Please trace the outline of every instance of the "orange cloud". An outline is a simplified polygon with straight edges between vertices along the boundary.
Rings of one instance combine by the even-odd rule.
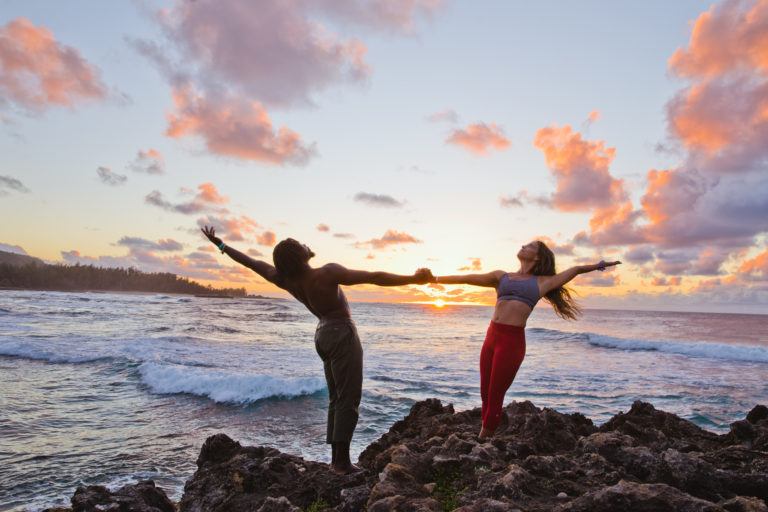
[[[384,235],[380,238],[376,238],[363,242],[356,243],[355,246],[359,248],[370,247],[377,250],[380,249],[384,249],[390,246],[406,244],[419,244],[423,242],[409,234],[390,229],[386,231]]]
[[[458,271],[477,271],[482,270],[482,263],[481,258],[469,258],[471,264],[458,268]]]
[[[214,184],[209,182],[198,185],[199,192],[197,198],[201,201],[214,204],[226,204],[229,200],[229,198],[221,195]]]
[[[682,278],[678,276],[674,277],[669,277],[671,278],[663,277],[654,277],[651,283],[652,286],[677,286],[681,285]]]
[[[751,276],[761,277],[768,280],[768,249],[754,257],[741,263],[738,269],[738,273],[747,274]]]
[[[555,177],[557,184],[556,190],[552,197],[552,206],[563,211],[585,211],[597,207],[611,205],[626,198],[622,180],[615,179],[610,175],[609,168],[615,154],[615,148],[608,148],[603,141],[585,141],[578,132],[574,132],[569,125],[561,127],[554,126],[538,129],[533,145],[544,153],[546,163]]]
[[[256,240],[259,245],[268,246],[270,247],[275,245],[276,241],[276,234],[271,231],[265,231],[256,237]]]
[[[245,215],[228,217],[226,216],[220,217],[208,215],[208,216],[198,219],[197,223],[199,227],[208,226],[213,226],[221,238],[236,241],[244,241],[246,235],[253,234],[259,225],[255,220]]]
[[[483,122],[472,124],[463,129],[455,129],[446,140],[447,143],[461,146],[478,155],[484,155],[488,153],[491,148],[498,150],[504,150],[510,147],[511,143],[505,136],[503,130],[494,123],[487,124]]]
[[[171,137],[198,136],[203,139],[209,151],[220,155],[278,165],[290,164],[303,165],[315,154],[314,146],[307,146],[296,132],[284,127],[275,131],[267,113],[261,104],[234,97],[222,99],[212,99],[193,93],[189,87],[174,88],[173,97],[176,111],[168,116],[169,123],[166,134]]]
[[[100,79],[98,70],[83,59],[75,48],[58,43],[54,38],[52,32],[43,27],[36,27],[26,18],[16,18],[0,28],[0,97],[10,100],[23,108],[31,110],[41,110],[51,106],[73,106],[79,101],[104,99],[107,94],[106,88]]]
[[[707,11],[701,14],[694,23],[688,48],[680,48],[669,59],[669,67],[680,76],[691,77],[708,77],[720,75],[730,71],[746,69],[759,69],[768,73],[768,32],[765,27],[768,22],[768,0],[756,1],[729,1],[713,6]]]

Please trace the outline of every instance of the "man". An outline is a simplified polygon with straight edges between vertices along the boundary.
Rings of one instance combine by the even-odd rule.
[[[282,241],[275,246],[273,253],[274,266],[252,258],[226,245],[215,233],[213,227],[206,226],[202,230],[206,237],[233,260],[251,269],[268,281],[285,290],[308,308],[319,320],[315,336],[315,347],[323,362],[329,395],[329,404],[326,442],[332,446],[332,471],[343,475],[360,469],[351,463],[349,452],[350,444],[358,419],[358,409],[361,397],[362,379],[363,351],[356,328],[352,320],[347,300],[339,285],[373,284],[380,286],[398,286],[410,284],[425,284],[431,281],[432,275],[429,269],[420,269],[410,276],[379,272],[371,272],[348,269],[339,264],[330,263],[318,268],[312,268],[308,261],[315,255],[309,247],[291,238]]]

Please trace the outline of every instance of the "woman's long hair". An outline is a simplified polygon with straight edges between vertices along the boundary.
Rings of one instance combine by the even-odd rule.
[[[581,309],[572,295],[571,290],[564,286],[562,286],[547,293],[544,298],[552,305],[557,315],[565,319],[576,320],[581,313]],[[533,275],[551,276],[556,274],[554,253],[542,242],[538,241],[538,259],[532,271]]]

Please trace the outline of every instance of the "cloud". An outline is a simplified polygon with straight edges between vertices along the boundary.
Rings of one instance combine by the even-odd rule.
[[[676,276],[678,277],[669,277],[671,278],[663,277],[654,277],[650,284],[653,286],[680,286],[682,281],[682,277]]]
[[[260,227],[258,223],[253,219],[245,215],[237,217],[233,216],[216,216],[208,215],[197,220],[198,227],[210,226],[214,227],[219,237],[228,239],[234,241],[244,241],[246,235],[253,235],[256,229]]]
[[[595,121],[599,120],[601,115],[599,111],[595,110],[593,112],[592,110],[588,116],[587,122],[591,124],[597,122]]]
[[[686,77],[717,77],[729,72],[757,69],[768,72],[768,54],[765,50],[766,46],[766,22],[768,18],[768,4],[764,1],[737,1],[729,0],[713,6],[707,11],[699,16],[693,25],[688,48],[680,48],[669,58],[669,67],[679,75]]]
[[[129,168],[136,172],[156,175],[165,173],[165,164],[164,159],[160,152],[151,148],[146,151],[139,150],[134,160],[129,164]]]
[[[330,231],[330,227],[328,225],[321,223],[316,226],[316,229],[321,232],[328,232]]]
[[[557,255],[574,255],[574,248],[575,248],[573,243],[560,243],[556,242],[552,239],[546,236],[540,236],[536,238],[545,244],[545,245]]]
[[[643,264],[651,261],[654,259],[654,255],[653,248],[650,246],[639,245],[634,247],[625,253],[623,259],[624,260],[630,263],[639,264]]]
[[[614,273],[609,270],[602,272],[593,272],[581,275],[574,283],[574,287],[612,287],[621,284],[621,279],[619,273]]]
[[[10,176],[6,176],[0,175],[0,196],[7,195],[9,190],[16,191],[14,192],[28,193],[31,191],[19,180]]]
[[[51,31],[44,27],[37,27],[25,18],[16,18],[0,28],[0,97],[26,110],[39,112],[53,106],[73,107],[79,102],[104,99],[107,94],[106,88],[100,79],[98,69],[88,63],[75,48],[61,44],[55,40]]]
[[[463,266],[457,269],[459,271],[477,271],[482,270],[482,263],[481,258],[469,258],[470,264],[465,266]]]
[[[285,127],[275,130],[266,111],[260,103],[233,96],[226,97],[204,96],[196,93],[187,87],[174,89],[173,96],[175,111],[168,116],[168,127],[165,134],[173,138],[180,138],[186,136],[198,136],[204,141],[207,148],[213,154],[278,165],[305,165],[316,153],[314,145],[308,145],[303,142],[299,134]]]
[[[164,198],[161,192],[155,190],[145,196],[145,202],[154,206],[173,212],[185,214],[195,214],[207,211],[211,211],[223,214],[229,213],[227,209],[219,206],[228,203],[229,198],[220,194],[213,183],[207,182],[197,186],[198,191],[192,200],[186,202],[174,204]]]
[[[556,180],[556,191],[552,194],[551,201],[553,207],[562,211],[588,211],[595,208],[608,206],[626,200],[627,195],[624,189],[623,181],[612,177],[609,171],[609,167],[615,156],[615,149],[606,146],[603,141],[585,141],[578,132],[574,132],[570,126],[566,125],[562,127],[552,126],[539,129],[535,135],[534,146],[544,153],[546,163]]]
[[[259,245],[268,246],[270,247],[275,245],[276,241],[276,234],[271,231],[265,231],[256,237],[256,241]]]
[[[365,84],[371,73],[366,57],[367,47],[360,39],[342,34],[344,30],[364,28],[369,33],[373,31],[409,35],[414,33],[417,20],[429,18],[440,6],[441,2],[434,0],[298,0],[294,1],[268,0],[253,2],[248,0],[190,1],[175,0],[170,7],[158,10],[154,17],[164,34],[164,41],[128,40],[134,47],[156,65],[172,87],[176,110],[169,118],[168,136],[177,137],[192,135],[201,136],[210,152],[219,155],[276,165],[304,165],[316,152],[314,146],[304,143],[299,135],[286,127],[274,132],[266,109],[314,105],[314,96],[337,84]]]
[[[767,249],[753,258],[743,261],[738,268],[738,273],[739,273],[751,278],[756,278],[762,280],[768,280],[768,251]]]
[[[403,207],[405,203],[397,200],[390,196],[363,192],[358,192],[354,197],[355,201],[364,203],[373,206],[388,208],[398,208]]]
[[[29,255],[21,246],[17,245],[13,245],[4,243],[0,243],[0,251],[10,252],[12,253],[24,255]]]
[[[256,257],[262,257],[265,255],[260,251],[254,248],[250,248],[246,251],[249,256]]]
[[[484,155],[488,153],[490,149],[504,150],[510,147],[511,143],[506,137],[503,130],[494,123],[487,124],[482,122],[471,124],[465,128],[453,130],[445,142],[463,147],[471,152],[480,155]]]
[[[175,251],[179,251],[183,249],[183,245],[181,243],[171,239],[162,239],[155,242],[142,238],[124,236],[115,244],[132,248],[139,248],[156,251],[167,251],[171,252]]]
[[[375,250],[384,249],[390,246],[408,244],[419,244],[423,242],[409,234],[390,229],[386,231],[384,235],[380,238],[376,238],[363,242],[356,243],[355,246],[359,248],[369,247]]]
[[[350,233],[334,233],[333,236],[334,238],[347,239],[351,239],[356,238],[354,234]]]
[[[113,172],[109,167],[99,166],[97,169],[98,176],[102,183],[113,186],[123,185],[127,180],[127,176],[123,175]]]
[[[531,196],[526,190],[522,190],[515,196],[508,195],[499,197],[499,203],[502,208],[507,208],[522,207],[526,204],[534,204],[541,207],[552,207],[552,202],[550,198],[543,196]]]
[[[430,122],[441,122],[454,123],[458,122],[459,117],[457,113],[452,109],[447,109],[442,111],[436,112],[427,116],[426,119]]]

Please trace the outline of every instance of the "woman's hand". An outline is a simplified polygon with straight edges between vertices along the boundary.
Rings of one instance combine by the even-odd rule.
[[[596,270],[604,271],[607,267],[613,266],[621,264],[621,262],[619,261],[607,262],[603,260],[601,260],[595,267]]]
[[[220,238],[215,235],[214,227],[210,226],[206,226],[200,229],[206,237],[217,247],[221,245],[222,241]]]

